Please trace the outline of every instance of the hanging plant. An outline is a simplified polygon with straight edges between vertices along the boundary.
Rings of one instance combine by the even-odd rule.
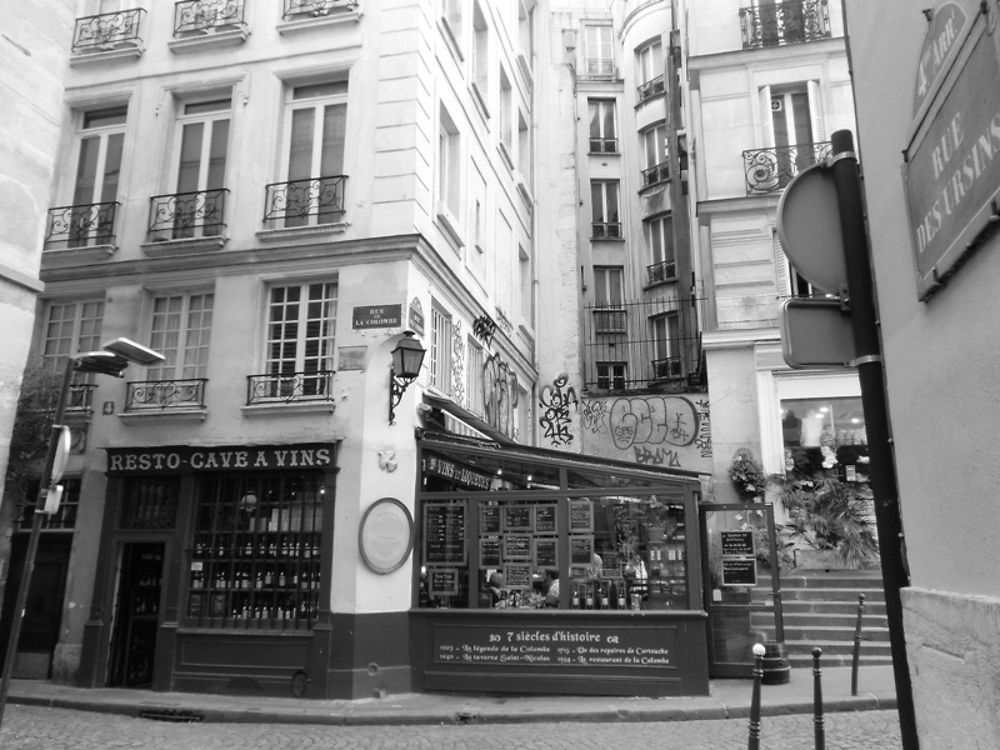
[[[767,481],[761,464],[754,459],[753,455],[748,449],[740,448],[735,452],[729,472],[731,480],[740,498],[745,502],[754,502],[762,499],[765,491]]]

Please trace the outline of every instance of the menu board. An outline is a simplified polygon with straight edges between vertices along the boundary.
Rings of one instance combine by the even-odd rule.
[[[582,499],[584,500],[571,500],[569,504],[569,529],[570,533],[592,533],[594,528],[593,521],[593,507],[590,500]]]
[[[501,514],[499,505],[494,505],[480,504],[480,523],[479,534],[495,534],[501,531]]]
[[[427,503],[424,507],[424,562],[432,564],[466,564],[466,507],[464,503]]]
[[[753,531],[742,531],[724,530],[720,532],[721,536],[722,552],[722,556],[747,556],[751,557],[755,556],[755,548],[753,536]]]
[[[756,560],[752,558],[722,558],[722,585],[726,586],[741,585],[747,585],[752,586],[757,584]]]
[[[502,559],[501,554],[501,544],[500,537],[496,536],[480,538],[479,543],[479,565],[481,568],[494,567],[499,567]]]
[[[523,590],[531,588],[532,568],[531,564],[509,563],[503,566],[503,571],[507,589]]]
[[[537,567],[550,568],[554,568],[558,567],[557,554],[557,542],[556,538],[535,538],[535,563]]]
[[[505,560],[528,560],[532,559],[532,536],[525,534],[508,534],[503,537],[503,554]]]
[[[503,527],[505,531],[532,531],[532,506],[524,504],[518,505],[505,505],[503,509]]]
[[[591,565],[594,546],[593,537],[576,536],[569,539],[570,549],[570,563],[576,565]]]
[[[552,504],[539,504],[534,506],[534,529],[536,533],[556,533],[557,529],[556,522],[556,506]]]
[[[450,596],[457,595],[459,591],[459,583],[458,570],[451,568],[431,568],[428,572],[429,579],[428,592],[431,596],[440,595]]]

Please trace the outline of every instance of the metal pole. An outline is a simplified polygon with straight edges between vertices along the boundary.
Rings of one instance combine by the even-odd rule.
[[[753,672],[753,679],[748,738],[748,750],[760,750],[760,739],[761,685],[763,674],[763,658],[766,648],[759,643],[753,646],[754,663]]]
[[[883,581],[902,743],[905,750],[915,750],[919,747],[903,625],[900,589],[909,585],[885,392],[877,311],[857,158],[852,133],[846,129],[832,133],[832,170],[837,197],[843,238],[851,320],[857,359],[853,362],[858,370],[870,457],[871,475]]]
[[[852,659],[851,692],[852,696],[858,696],[858,674],[862,633],[862,621],[864,609],[865,594],[861,593],[858,597],[859,601],[858,606]]]
[[[814,738],[815,750],[825,750],[825,734],[823,710],[823,704],[820,660],[822,652],[822,648],[816,647],[812,650],[813,662],[814,692]]]
[[[76,359],[68,358],[53,421],[53,426],[41,479],[39,495],[36,499],[28,545],[22,571],[4,659],[2,677],[0,681],[0,727],[2,725],[16,653],[38,548],[42,519],[43,497],[51,482],[52,470],[58,442],[58,428],[62,424],[76,363]]]

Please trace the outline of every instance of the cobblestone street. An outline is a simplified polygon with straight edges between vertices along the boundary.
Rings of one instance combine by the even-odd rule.
[[[740,750],[747,745],[748,721],[740,719],[705,721],[595,723],[532,723],[447,726],[326,726],[306,724],[172,723],[131,718],[120,715],[16,705],[8,706],[0,739],[3,750],[121,750],[135,748],[145,750],[217,750],[229,748],[271,750],[317,748],[329,749],[369,750],[405,748],[443,750],[512,750],[516,748],[551,750],[605,749],[615,747],[674,747],[689,750]],[[830,750],[899,750],[900,736],[896,711],[836,712],[825,717],[826,747]],[[812,714],[763,717],[760,746],[768,750],[804,750],[814,747]]]

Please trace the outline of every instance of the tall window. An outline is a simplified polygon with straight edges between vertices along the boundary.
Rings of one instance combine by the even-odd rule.
[[[450,223],[454,223],[456,217],[460,216],[461,174],[460,145],[458,129],[448,112],[442,107],[440,111],[440,117],[438,137],[438,172],[439,206]],[[453,225],[452,229],[457,231],[458,227]]]
[[[813,140],[809,98],[806,90],[800,88],[781,92],[772,91],[770,98],[771,122],[774,143],[779,164],[779,173],[793,175],[812,165],[815,161],[812,145]]]
[[[589,25],[584,27],[584,50],[586,61],[586,71],[588,75],[600,77],[613,77],[615,72],[613,45],[613,33],[610,25]]]
[[[665,124],[659,124],[642,132],[641,136],[644,154],[645,166],[643,173],[643,187],[648,186],[668,179],[669,175],[667,152],[667,132]]]
[[[212,293],[158,296],[154,299],[150,343],[151,347],[165,356],[165,363],[147,370],[148,380],[165,380],[203,378],[207,376],[207,363],[214,298]]]
[[[658,217],[646,222],[646,232],[647,242],[650,252],[651,264],[648,269],[648,282],[653,283],[676,278],[676,264],[672,232],[672,219],[670,215]]]
[[[509,158],[513,151],[512,137],[513,121],[513,108],[512,87],[505,70],[501,66],[500,73],[500,106],[499,111],[501,144],[507,152],[508,161],[513,161]]]
[[[468,359],[467,368],[466,396],[468,400],[466,405],[469,410],[479,415],[484,414],[485,392],[485,375],[484,371],[485,361],[484,350],[473,337],[469,337],[467,344]]]
[[[442,15],[455,43],[461,47],[463,11],[463,5],[467,0],[443,0]]]
[[[679,326],[679,317],[675,311],[667,314],[658,316],[651,320],[653,347],[653,359],[652,366],[654,379],[681,377],[682,373],[680,356],[681,352]]]
[[[626,329],[626,312],[623,305],[624,291],[624,270],[621,266],[594,267],[594,328],[596,333],[624,333]]]
[[[275,377],[278,387],[285,389],[297,389],[302,395],[313,396],[326,394],[328,374],[332,372],[337,308],[338,286],[336,282],[311,282],[296,285],[272,287],[269,294],[265,368],[268,374]]]
[[[523,53],[529,66],[533,64],[534,47],[533,38],[533,21],[534,7],[528,8],[526,2],[518,2],[518,19],[519,51]]]
[[[91,244],[108,244],[113,241],[115,210],[121,166],[127,106],[118,106],[84,112],[79,133],[79,150],[70,217],[69,245],[76,247]]]
[[[590,122],[590,129],[589,152],[594,153],[616,153],[618,149],[615,121],[615,101],[611,99],[589,99],[588,103]]]
[[[530,132],[528,124],[524,113],[518,110],[518,170],[522,179],[530,184],[533,184],[533,178],[534,160],[532,156]]]
[[[605,238],[622,238],[622,227],[619,214],[619,182],[615,180],[591,180],[592,215],[592,237],[596,239]]]
[[[286,226],[299,226],[311,223],[322,224],[333,223],[343,210],[343,191],[344,155],[347,107],[347,81],[338,80],[329,82],[296,86],[288,92],[285,131],[288,135],[286,177],[288,182]]]
[[[474,44],[472,60],[473,74],[473,83],[479,96],[481,104],[485,105],[488,95],[488,73],[489,69],[488,30],[484,14],[478,1],[473,6],[473,22]]]
[[[104,307],[103,299],[88,301],[64,303],[50,303],[46,311],[43,347],[42,352],[44,367],[54,372],[61,372],[65,364],[65,358],[84,352],[99,350]]]
[[[452,345],[453,325],[451,317],[439,308],[433,307],[431,317],[431,342],[430,385],[449,395],[451,391],[452,355]]]
[[[640,47],[636,52],[636,75],[639,82],[637,94],[640,102],[650,97],[664,93],[664,65],[662,53],[662,47],[659,41]]]
[[[523,247],[518,245],[520,287],[520,309],[522,320],[530,326],[534,327],[534,310],[533,277],[531,258]]]
[[[213,236],[221,233],[223,199],[221,191],[224,187],[231,111],[231,96],[207,101],[191,102],[182,105],[182,112],[178,118],[178,158],[174,219],[174,237]]]

